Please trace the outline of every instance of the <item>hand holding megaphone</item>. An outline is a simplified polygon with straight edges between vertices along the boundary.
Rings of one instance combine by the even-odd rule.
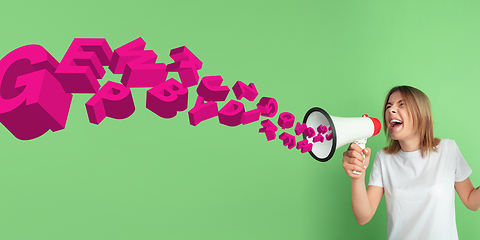
[[[367,140],[366,138],[364,139],[358,140],[354,142],[356,144],[363,149],[365,149]],[[362,173],[363,172],[359,172],[354,170],[353,173],[358,175]],[[362,153],[363,157],[365,157],[365,153],[364,155],[362,150]],[[363,165],[365,162],[365,160],[363,160]]]
[[[330,137],[330,141],[316,141],[312,139],[313,146],[311,151],[309,151],[310,155],[315,159],[322,162],[328,161],[333,157],[335,150],[347,144],[358,141],[359,144],[365,147],[366,139],[371,137],[379,133],[381,129],[381,124],[378,119],[369,117],[365,115],[361,117],[346,118],[330,116],[326,111],[318,107],[314,107],[307,111],[303,121],[307,127],[315,129],[326,126],[331,130]],[[305,140],[307,137],[304,132],[303,137]]]
[[[356,142],[351,144],[348,148],[343,154],[342,165],[347,175],[353,179],[360,179],[361,175],[366,169],[368,167],[371,154],[370,149],[366,149],[359,146]]]

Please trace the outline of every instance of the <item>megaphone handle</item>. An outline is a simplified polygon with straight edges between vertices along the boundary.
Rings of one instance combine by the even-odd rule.
[[[358,140],[354,142],[356,144],[362,148],[362,150],[365,149],[366,145],[367,139],[360,139],[362,140]],[[353,172],[354,174],[358,174],[358,175],[362,173],[354,170]],[[364,156],[366,156],[363,153],[361,154]],[[364,160],[363,163],[365,162]]]

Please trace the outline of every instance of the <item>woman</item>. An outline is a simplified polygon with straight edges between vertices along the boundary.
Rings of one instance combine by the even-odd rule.
[[[463,157],[457,145],[453,140],[445,139],[441,140],[433,137],[433,123],[430,102],[428,98],[421,90],[408,86],[399,86],[394,88],[387,94],[384,106],[384,130],[388,135],[389,145],[377,153],[372,167],[368,189],[365,185],[365,170],[368,166],[371,153],[369,148],[362,150],[357,144],[351,144],[343,156],[343,168],[351,179],[351,199],[353,212],[358,223],[363,225],[370,221],[374,214],[384,193],[387,207],[387,231],[389,239],[458,239],[455,220],[455,188],[460,198],[467,208],[476,211],[480,206],[480,188],[474,188],[469,178],[472,171]],[[352,171],[359,171],[363,174],[356,174]]]

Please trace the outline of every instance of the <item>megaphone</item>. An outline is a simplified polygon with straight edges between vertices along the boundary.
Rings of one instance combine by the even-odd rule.
[[[367,139],[379,133],[381,129],[381,124],[378,119],[369,117],[368,116],[348,118],[331,116],[324,110],[318,107],[314,107],[308,110],[304,118],[303,123],[306,124],[307,128],[313,128],[319,134],[327,132],[328,128],[328,134],[326,134],[326,139],[321,140],[314,140],[311,134],[308,138],[308,142],[313,144],[312,148],[309,152],[312,157],[318,161],[325,162],[332,158],[336,150],[346,144],[357,142],[364,148]],[[307,139],[305,132],[303,134],[303,138]]]

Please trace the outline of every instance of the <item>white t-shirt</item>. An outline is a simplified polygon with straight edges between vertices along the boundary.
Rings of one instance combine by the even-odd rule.
[[[386,154],[384,150],[379,151],[376,155],[370,175],[369,185],[384,187],[387,210],[387,227],[388,239],[436,239],[458,239],[455,217],[455,191],[454,186],[455,182],[460,182],[468,178],[472,171],[462,155],[454,140],[443,139],[437,147],[437,152],[433,151],[422,159],[420,150],[412,152],[406,152],[400,151],[396,154]]]

